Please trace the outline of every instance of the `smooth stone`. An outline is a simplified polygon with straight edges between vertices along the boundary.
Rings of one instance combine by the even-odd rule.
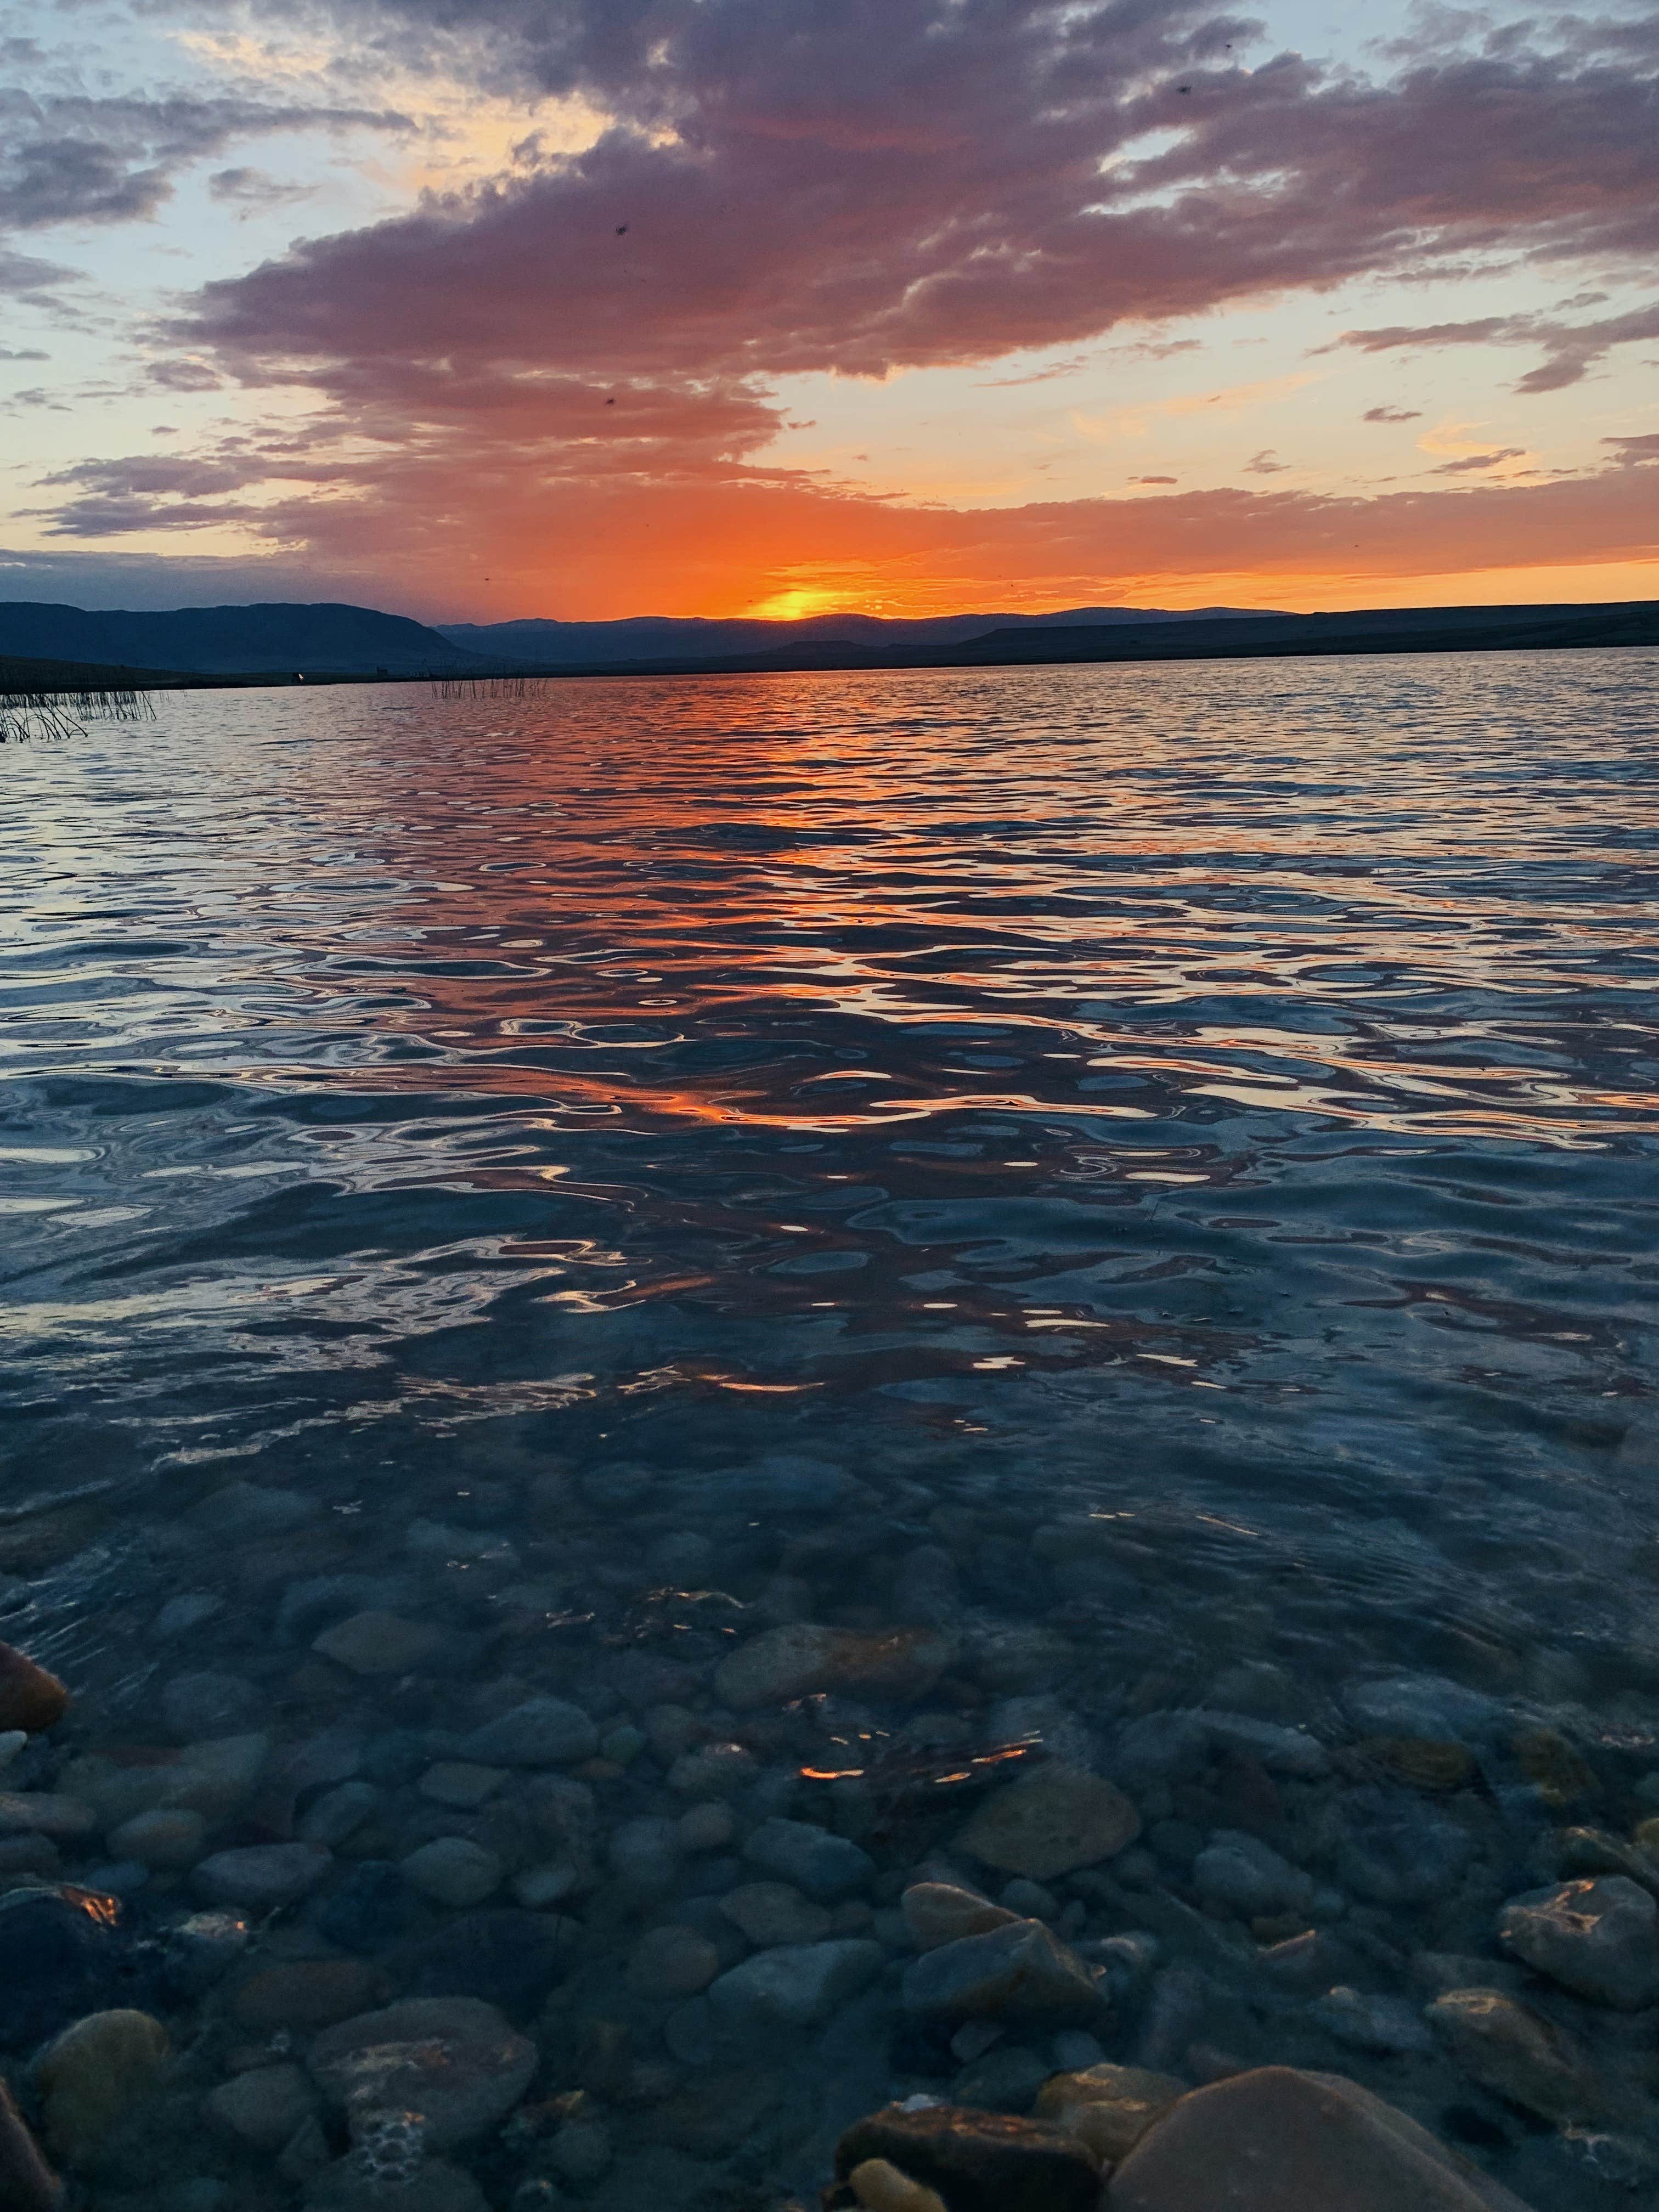
[[[166,1942],[169,1979],[198,1998],[213,1987],[246,1950],[251,1938],[250,1923],[245,1914],[231,1910],[216,1910],[194,1913],[170,1930]]]
[[[465,1838],[441,1837],[416,1850],[400,1863],[403,1874],[414,1887],[432,1901],[459,1910],[481,1904],[501,1885],[504,1869],[496,1854]]]
[[[484,2134],[500,2122],[524,2094],[539,2063],[535,2045],[514,2032],[500,2012],[474,1998],[453,1997],[407,2001],[325,2029],[313,2044],[307,2063],[313,2079],[330,2101],[354,2116],[380,2110],[413,2111],[424,2118],[426,2143],[441,2152]]]
[[[151,1635],[159,1641],[170,1641],[204,1624],[226,1610],[226,1601],[221,1597],[200,1592],[180,1594],[166,1601],[152,1626]]]
[[[569,1969],[579,1927],[568,1920],[508,1906],[495,1906],[459,1914],[433,1935],[398,1945],[390,1961],[409,1996],[467,1996],[485,2002],[515,2017],[527,2016],[542,2002],[553,1984]]]
[[[118,1911],[101,1899],[88,1911],[85,1893],[68,1884],[54,1888],[21,1887],[0,1895],[0,2047],[15,2051],[28,2048],[81,2017],[106,2008],[127,1989],[130,1950]]]
[[[343,1782],[315,1799],[297,1824],[298,1839],[332,1849],[357,1831],[383,1804],[383,1793],[371,1783],[354,1779]]]
[[[515,1875],[510,1886],[514,1902],[527,1910],[542,1911],[566,1898],[582,1884],[582,1871],[573,1860],[548,1862]]]
[[[599,1747],[599,1730],[590,1716],[578,1706],[550,1696],[529,1699],[474,1730],[462,1746],[465,1757],[480,1764],[514,1767],[553,1766],[593,1757]]]
[[[50,1729],[61,1719],[71,1699],[65,1684],[11,1644],[0,1641],[0,1729],[32,1735]]]
[[[259,2149],[273,2153],[283,2148],[316,2112],[317,2097],[309,2079],[297,2064],[286,2063],[252,2069],[232,2078],[210,2093],[204,2101],[204,2111],[237,2137]]]
[[[121,1857],[132,1860],[150,1869],[183,1872],[202,1857],[207,1832],[206,1823],[199,1814],[185,1809],[158,1809],[135,1816],[108,1833],[106,1843]]]
[[[1406,1792],[1378,1787],[1351,1790],[1340,1802],[1342,1839],[1336,1854],[1336,1872],[1342,1887],[1370,1902],[1391,1905],[1419,1904],[1456,1887],[1474,1849],[1468,1832],[1444,1814],[1432,1809]]]
[[[27,2125],[18,2111],[9,2085],[0,2077],[0,2203],[10,2212],[59,2212],[64,2194],[62,2182],[47,2164]]]
[[[909,1936],[918,1951],[930,1951],[968,1936],[981,1934],[1017,1922],[1023,1917],[967,1890],[941,1881],[911,1884],[901,1895],[900,1905]]]
[[[702,2159],[715,2159],[738,2148],[755,2136],[783,2094],[783,2085],[774,2069],[763,2063],[750,2067],[703,2075],[697,2081],[673,2093],[652,2110],[644,2124],[650,2137]]]
[[[869,2159],[853,2170],[848,2180],[863,2212],[948,2212],[944,2201],[935,2191],[912,2179],[884,2159]]]
[[[331,1942],[355,1952],[379,1952],[406,1933],[417,1909],[415,1893],[398,1867],[392,1862],[364,1860],[351,1868],[339,1885],[317,1908],[315,1917],[319,1932]]]
[[[495,1793],[508,1778],[508,1769],[448,1760],[433,1765],[421,1778],[417,1787],[422,1797],[459,1809],[474,1809]]]
[[[76,1840],[93,1832],[99,1824],[94,1808],[78,1798],[50,1791],[0,1793],[0,1836],[36,1834],[58,1840]]]
[[[170,1682],[162,1695],[161,1710],[165,1725],[176,1736],[188,1741],[215,1739],[245,1733],[260,1724],[266,1701],[252,1684],[236,1675],[211,1672],[199,1672],[179,1676]]]
[[[283,2030],[308,2033],[363,2013],[385,1994],[383,1978],[378,1969],[358,1959],[290,1960],[260,1969],[236,1989],[229,2007],[238,2025],[264,2036]]]
[[[1427,2008],[1427,2019],[1445,2037],[1460,2067],[1473,2081],[1559,2126],[1606,2117],[1611,2103],[1589,2062],[1566,2033],[1508,1995],[1492,1989],[1468,1988],[1449,1991]]]
[[[833,1917],[827,1908],[809,1901],[799,1890],[786,1883],[766,1881],[740,1885],[719,1899],[718,1909],[757,1948],[814,1942],[830,1935]]]
[[[598,2182],[611,2164],[613,2151],[609,2132],[595,2121],[571,2120],[556,2129],[550,2147],[551,2161],[562,2177],[580,2188],[590,2187]]]
[[[692,1928],[669,1924],[649,1930],[635,1944],[626,1971],[627,1984],[635,1993],[650,1997],[677,2000],[692,1996],[709,1986],[720,1971],[720,1960],[716,1946]]]
[[[963,1938],[920,1955],[905,1971],[902,1985],[904,2007],[914,2016],[957,2022],[981,2018],[1039,2022],[1052,2027],[1085,2025],[1099,2018],[1105,2000],[1102,1988],[1082,1961],[1039,1922],[1030,1920]]]
[[[811,1824],[776,1818],[763,1821],[748,1838],[744,1849],[744,1858],[767,1873],[793,1884],[818,1903],[833,1903],[866,1886],[876,1873],[874,1860],[856,1844]]]
[[[123,1766],[93,1754],[70,1761],[58,1780],[67,1791],[92,1806],[99,1824],[106,1832],[143,1811],[182,1808],[199,1812],[212,1828],[231,1818],[250,1797],[268,1763],[271,1740],[264,1732],[255,1733],[190,1745],[175,1758],[151,1765]]]
[[[716,1797],[725,1796],[754,1780],[759,1767],[754,1754],[743,1746],[733,1743],[713,1743],[684,1753],[672,1762],[667,1778],[670,1788],[678,1794],[690,1797]]]
[[[1198,1710],[1189,1717],[1203,1729],[1212,1745],[1256,1760],[1270,1772],[1301,1778],[1318,1778],[1329,1771],[1330,1758],[1324,1746],[1305,1731],[1241,1713]]]
[[[8,1768],[23,1750],[28,1741],[27,1734],[21,1729],[13,1729],[0,1733],[0,1772]]]
[[[927,2188],[936,2190],[953,2212],[1097,2212],[1101,2184],[1094,2157],[1083,2144],[1041,2122],[949,2105],[931,2105],[918,2110],[893,2105],[855,2122],[842,2135],[836,2150],[836,2175],[843,2182],[868,2160],[882,2159]]]
[[[782,2028],[800,2028],[822,2023],[866,1986],[884,1964],[885,1954],[878,1942],[860,1937],[785,1947],[759,1952],[717,1978],[709,1986],[706,2001],[716,2034],[744,2038]]]
[[[1495,1699],[1443,1677],[1426,1675],[1396,1675],[1352,1685],[1343,1692],[1343,1701],[1352,1719],[1368,1735],[1425,1738],[1441,1741],[1480,1741],[1503,1723],[1504,1708]]]
[[[1273,2066],[1237,2074],[1185,2095],[1150,2127],[1115,2171],[1103,2199],[1103,2212],[1527,2212],[1512,2194],[1443,2146],[1408,2116],[1348,2080]]]
[[[1634,1839],[1628,1843],[1602,1831],[1578,1826],[1564,1831],[1559,1839],[1560,1872],[1569,1875],[1620,1874],[1659,1897],[1659,1862],[1643,1842],[1643,1828],[1638,1827]],[[1659,1832],[1659,1823],[1645,1823],[1644,1826]],[[1657,1833],[1649,1842],[1659,1841]]]
[[[1358,1753],[1413,1787],[1436,1794],[1449,1794],[1471,1783],[1478,1768],[1474,1754],[1462,1743],[1417,1737],[1381,1737],[1364,1740],[1354,1747]]]
[[[313,1889],[325,1876],[333,1863],[331,1853],[313,1844],[295,1843],[250,1846],[218,1852],[198,1863],[192,1876],[197,1891],[210,1903],[242,1905],[263,1910],[290,1904]]]
[[[325,1630],[313,1640],[311,1650],[362,1676],[402,1674],[418,1666],[436,1650],[443,1640],[441,1632],[429,1624],[410,1620],[388,1611],[362,1611]]]
[[[1575,1994],[1620,2010],[1640,2010],[1659,2001],[1659,1910],[1651,1894],[1622,1875],[1574,1881],[1524,1893],[1507,1901],[1498,1915],[1498,1936],[1504,1948]]]
[[[53,2151],[72,2167],[82,2170],[97,2166],[109,2141],[132,2112],[155,2095],[171,2050],[171,2040],[162,2023],[139,2010],[118,2009],[94,2014],[64,2030],[36,2060],[33,2070],[41,2097],[46,2138]]]
[[[1105,1778],[1052,1760],[1011,1782],[987,1800],[957,1837],[955,1847],[1002,1871],[1043,1882],[1110,1857],[1133,1842],[1140,1831],[1139,1814],[1130,1800]]]
[[[1036,2103],[1036,2115],[1084,2143],[1098,2160],[1107,2165],[1121,2161],[1151,2125],[1188,2091],[1190,2084],[1172,2075],[1134,2067],[1101,2063],[1085,2069],[1054,2075],[1041,2087]]]
[[[1381,1995],[1363,1994],[1348,1985],[1338,1985],[1309,2005],[1309,2016],[1340,2042],[1357,2049],[1384,2055],[1422,2054],[1433,2049],[1433,2040],[1417,2008],[1405,1999]]]
[[[736,1820],[728,1806],[708,1802],[693,1806],[675,1823],[678,1843],[686,1851],[696,1853],[726,1849],[736,1834]]]
[[[951,2084],[951,2101],[957,2105],[999,2112],[1029,2113],[1037,2093],[1053,2072],[1045,2057],[1026,2046],[1000,2043],[965,2065]]]
[[[1312,1901],[1316,1887],[1310,1877],[1255,1837],[1242,1832],[1218,1831],[1196,1857],[1192,1870],[1194,1883],[1206,1903],[1246,1919],[1290,1911],[1305,1911]]]
[[[954,1640],[929,1629],[903,1628],[880,1633],[832,1628],[807,1622],[790,1622],[763,1632],[722,1660],[714,1677],[715,1695],[736,1711],[787,1703],[822,1692],[833,1691],[893,1701],[908,1701],[924,1697],[956,1656]]]
[[[649,1897],[673,1886],[679,1871],[679,1848],[676,1824],[662,1819],[643,1817],[620,1823],[611,1837],[609,1856],[613,1873],[631,1892]]]

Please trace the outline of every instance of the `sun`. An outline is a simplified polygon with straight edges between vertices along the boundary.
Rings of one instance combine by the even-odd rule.
[[[744,611],[749,617],[777,621],[794,621],[821,614],[846,611],[845,596],[825,588],[803,586],[783,588],[753,604]]]

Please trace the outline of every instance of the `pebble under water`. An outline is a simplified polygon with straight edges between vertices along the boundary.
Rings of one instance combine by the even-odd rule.
[[[1091,2137],[1065,2083],[1105,2063],[1147,2069],[1149,2105],[1272,2064],[1346,2077],[1541,2212],[1632,2205],[1659,2190],[1659,1428],[1653,1351],[1659,1243],[1659,654],[1639,652],[548,684],[521,702],[434,700],[422,685],[168,696],[155,724],[7,754],[0,963],[0,1214],[3,1218],[0,1637],[69,1686],[68,1711],[21,1665],[0,1680],[0,2063],[23,2117],[89,2212],[765,2212],[818,2203],[844,2130],[903,2100],[1065,2121],[1081,2142],[998,2209],[1091,2203],[1122,2143]],[[842,2146],[896,2168],[955,2212],[990,2199],[904,2148],[927,2105]],[[869,2166],[857,2201],[921,2207]]]

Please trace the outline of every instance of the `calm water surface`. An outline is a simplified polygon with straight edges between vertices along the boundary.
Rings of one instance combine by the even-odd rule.
[[[1124,1718],[1219,1705],[1346,1741],[1368,1684],[1395,1685],[1384,1734],[1468,1737],[1486,1713],[1487,1813],[1551,1823],[1508,1732],[1553,1728],[1613,1792],[1590,1822],[1629,1827],[1628,1791],[1659,1764],[1655,1293],[1659,1277],[1659,656],[1634,653],[551,684],[521,702],[439,702],[419,686],[169,696],[151,726],[4,756],[0,1001],[5,1456],[0,1483],[0,1626],[75,1682],[86,1745],[188,1739],[163,1702],[178,1675],[234,1675],[280,1743],[363,1715],[307,1644],[363,1595],[441,1624],[453,1660],[386,1691],[386,1726],[465,1733],[491,1683],[580,1691],[606,1727],[710,1693],[672,1669],[792,1612],[859,1629],[942,1620],[960,1641],[946,1716],[984,1735],[1041,1733],[1107,1771]],[[1177,1793],[1219,1786],[1164,1773],[1147,1783],[1149,1826],[1239,1826]],[[648,1752],[597,1789],[611,1818],[653,1814],[662,1778]],[[210,1501],[236,1482],[285,1497],[234,1541]],[[831,1701],[821,1725],[884,1738],[907,1713]],[[1500,1895],[1536,1838],[1480,1844]],[[157,1636],[160,1608],[183,1592],[222,1606]],[[1391,1940],[1452,1948],[1412,1900]],[[159,1912],[178,1878],[158,1875],[131,1903]],[[1157,1864],[1182,1894],[1181,1834]]]

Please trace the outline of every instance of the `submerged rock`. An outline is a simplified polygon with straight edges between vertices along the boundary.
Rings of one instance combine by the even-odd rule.
[[[1188,2090],[1190,2084],[1175,2076],[1134,2067],[1103,2063],[1082,2070],[1053,2075],[1042,2087],[1036,2100],[1036,2115],[1082,2142],[1102,2163],[1115,2163],[1124,2158],[1146,2130]]]
[[[333,1863],[329,1851],[309,1844],[296,1843],[248,1846],[219,1852],[199,1863],[192,1878],[198,1893],[210,1903],[243,1905],[261,1910],[290,1904],[318,1885]]]
[[[1446,2148],[1407,2115],[1357,2085],[1336,2076],[1272,2066],[1234,2075],[1182,2097],[1144,2135],[1114,2174],[1103,2200],[1105,2212],[1527,2212],[1517,2198]]]
[[[1015,1921],[1010,1925],[950,1942],[921,1955],[904,1972],[903,2002],[912,2016],[951,2022],[983,2019],[1040,2022],[1049,2027],[1082,2026],[1099,2019],[1105,2002],[1101,1987],[1085,1964],[1038,1921]]]
[[[939,2196],[884,2159],[868,2159],[853,2170],[848,2179],[862,2212],[948,2212]]]
[[[1133,1802],[1109,1780],[1056,1761],[1049,1761],[1003,1787],[983,1804],[957,1838],[957,1847],[991,1867],[1043,1882],[1114,1856],[1139,1836],[1141,1819]]]
[[[900,1906],[908,1931],[918,1951],[930,1951],[968,1936],[979,1935],[1018,1922],[1021,1916],[969,1891],[941,1881],[913,1884],[901,1895]]]
[[[726,1657],[716,1672],[714,1689],[721,1702],[738,1711],[787,1703],[822,1692],[834,1690],[896,1702],[924,1697],[956,1655],[953,1639],[923,1628],[902,1628],[881,1633],[833,1628],[795,1621],[763,1632]]]
[[[113,1899],[64,1885],[59,1889],[15,1889],[0,1899],[0,2049],[24,2050],[84,2014],[108,2006],[127,1992],[131,1947],[120,1923],[120,1910]]]
[[[495,2008],[465,1996],[408,2001],[347,2021],[319,2035],[307,2058],[311,2074],[325,2097],[352,2117],[386,2112],[418,2113],[424,2122],[424,2139],[434,2150],[446,2149],[483,2134],[500,2121],[525,2093],[538,2063],[536,2046],[514,2031]]]
[[[1101,2186],[1097,2161],[1085,2145],[1055,2128],[1036,2121],[955,2106],[933,2106],[916,2110],[893,2105],[857,2121],[842,2135],[836,2151],[836,2175],[844,2183],[866,2162],[878,2159],[939,2194],[953,2212],[1095,2212]]]
[[[1491,1989],[1468,1988],[1448,1991],[1428,2008],[1428,2020],[1444,2035],[1460,2067],[1475,2081],[1558,2125],[1606,2118],[1611,2106],[1607,2092],[1586,2057],[1565,2032],[1510,1996]]]
[[[777,2028],[800,2028],[822,2023],[866,1986],[885,1962],[881,1945],[866,1938],[849,1938],[812,1944],[785,1946],[757,1953],[714,1980],[706,1994],[709,2019],[715,2035],[742,2041]]]
[[[429,1624],[410,1620],[389,1612],[370,1610],[356,1613],[314,1638],[311,1649],[360,1676],[403,1674],[434,1653],[442,1640],[441,1632]]]
[[[32,1735],[52,1729],[61,1719],[71,1699],[65,1684],[10,1644],[0,1641],[0,1731],[21,1730]]]
[[[744,1845],[744,1856],[750,1863],[791,1884],[820,1904],[832,1903],[863,1887],[876,1874],[875,1862],[861,1848],[845,1838],[809,1823],[775,1818],[759,1824]]]
[[[1648,1892],[1620,1875],[1526,1892],[1508,1901],[1498,1916],[1498,1941],[1517,1957],[1580,1996],[1622,2010],[1640,2010],[1659,2001],[1659,1907]]]
[[[58,2212],[64,2194],[62,2183],[48,2166],[15,2103],[9,2086],[0,2078],[0,2202],[11,2212]]]
[[[285,2063],[256,2068],[235,2076],[212,2092],[205,2100],[204,2111],[237,2138],[264,2151],[276,2152],[288,2144],[317,2111],[317,2095],[308,2078],[297,2064]]]
[[[156,2094],[172,2046],[162,2023],[139,2010],[118,2009],[91,2014],[64,2030],[35,2061],[34,2073],[41,2094],[47,2141],[70,2166],[82,2172],[97,2166],[112,2137],[132,2112]]]
[[[592,1757],[599,1748],[599,1731],[592,1717],[580,1707],[553,1697],[532,1698],[475,1730],[465,1741],[462,1749],[467,1760],[508,1767],[547,1767]]]

